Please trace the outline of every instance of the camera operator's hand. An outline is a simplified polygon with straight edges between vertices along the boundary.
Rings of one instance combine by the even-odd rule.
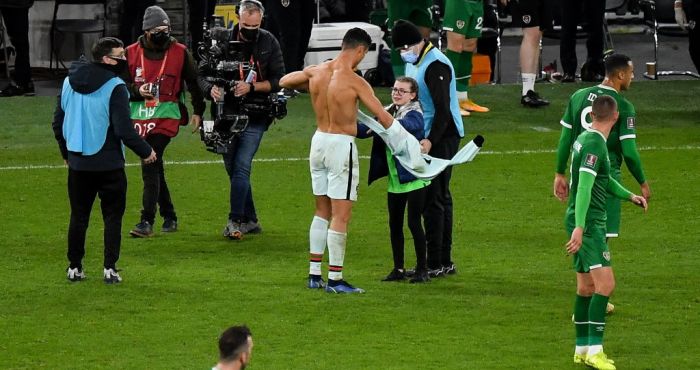
[[[149,98],[153,98],[154,96],[150,93],[152,83],[147,83],[142,85],[139,88],[139,94],[143,97],[148,99]]]
[[[192,130],[192,133],[196,133],[199,129],[202,123],[202,117],[199,115],[192,115],[191,119],[190,120],[190,124],[194,126]]]
[[[236,82],[234,89],[233,88],[234,94],[234,96],[238,97],[243,96],[247,94],[251,91],[251,83],[242,82],[238,82],[237,84]]]
[[[145,164],[149,164],[153,163],[157,160],[157,156],[154,150],[152,149],[151,153],[147,158],[143,159],[143,163]]]
[[[211,90],[210,94],[214,102],[216,102],[222,99],[222,89],[216,85],[214,85]]]

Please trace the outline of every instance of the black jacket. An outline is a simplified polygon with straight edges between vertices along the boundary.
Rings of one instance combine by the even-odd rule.
[[[258,37],[252,48],[253,58],[257,65],[256,70],[258,72],[257,81],[269,81],[271,85],[271,93],[280,91],[279,81],[285,74],[285,68],[281,48],[276,38],[269,32],[263,29],[259,29]],[[205,77],[211,76],[215,76],[215,71],[210,70],[209,66],[201,61],[198,70],[198,83],[204,95],[211,100],[211,91],[213,84],[205,80]],[[261,122],[268,125],[273,121],[267,116],[251,116],[251,122]],[[238,24],[230,31],[229,40],[234,41],[238,39]],[[266,92],[254,92],[251,94],[260,95],[266,95],[270,93]],[[212,116],[214,113],[215,105],[212,103]],[[232,108],[228,103],[226,109]]]
[[[129,96],[125,85],[118,85],[112,92],[109,103],[110,121],[104,145],[98,152],[93,155],[88,156],[68,151],[63,133],[64,112],[61,106],[61,95],[59,94],[52,127],[62,155],[71,169],[81,171],[108,171],[124,167],[125,161],[122,146],[122,142],[141,158],[147,158],[151,153],[151,148],[135,131],[130,117]],[[77,92],[83,94],[88,94],[97,90],[108,81],[116,75],[99,63],[91,63],[82,58],[71,65],[68,78],[72,88]]]
[[[30,8],[33,6],[34,0],[3,0],[1,1],[0,2],[0,7],[15,8]]]

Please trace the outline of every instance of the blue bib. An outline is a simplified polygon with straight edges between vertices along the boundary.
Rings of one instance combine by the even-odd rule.
[[[69,82],[70,78],[66,77],[63,84],[61,96],[61,106],[64,112],[63,135],[66,141],[67,149],[72,152],[80,153],[87,156],[95,154],[103,147],[110,122],[109,102],[114,88],[125,82],[117,76],[109,80],[97,90],[88,94],[82,94],[74,91]]]
[[[464,129],[457,96],[455,72],[451,63],[445,55],[431,45],[431,49],[427,51],[417,65],[408,62],[405,67],[406,76],[411,77],[417,80],[419,87],[419,92],[418,97],[423,109],[425,136],[429,135],[435,115],[435,108],[433,100],[425,80],[425,73],[429,65],[436,60],[442,62],[450,67],[452,77],[450,84],[450,111],[460,137],[464,137]]]

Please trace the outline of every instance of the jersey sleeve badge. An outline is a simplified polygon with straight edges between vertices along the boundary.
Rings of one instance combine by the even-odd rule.
[[[627,129],[634,129],[635,127],[635,117],[628,117],[627,120]]]
[[[597,164],[598,157],[595,155],[590,153],[586,155],[585,162],[584,162],[586,166],[591,167],[595,167],[596,162]]]

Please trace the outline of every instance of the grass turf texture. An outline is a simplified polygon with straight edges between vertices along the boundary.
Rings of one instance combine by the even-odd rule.
[[[69,214],[65,168],[6,169],[13,166],[62,164],[50,127],[55,98],[5,98],[0,101],[3,129],[0,133],[0,242],[3,257],[0,266],[0,368],[207,368],[217,361],[216,338],[230,324],[245,323],[251,327],[256,343],[251,367],[258,369],[576,369],[572,362],[574,332],[571,320],[575,279],[563,247],[567,239],[562,224],[565,206],[552,198],[551,189],[560,118],[569,95],[582,85],[538,85],[538,91],[553,103],[540,111],[519,107],[519,86],[474,87],[469,94],[493,111],[466,118],[467,137],[482,133],[486,139],[484,151],[474,162],[454,169],[452,188],[455,206],[454,255],[459,274],[420,285],[379,282],[392,268],[386,212],[386,181],[366,187],[367,159],[362,159],[360,197],[354,208],[348,241],[345,278],[368,292],[358,296],[337,296],[306,289],[308,230],[313,208],[306,157],[314,126],[307,94],[289,102],[289,116],[267,131],[256,159],[297,158],[302,160],[257,161],[252,176],[256,204],[264,232],[234,243],[221,237],[228,209],[228,183],[222,164],[169,164],[165,168],[181,226],[177,233],[133,240],[126,233],[139,219],[141,183],[139,166],[127,167],[129,189],[120,267],[125,281],[119,286],[105,286],[102,281],[101,217],[95,205],[83,263],[89,280],[71,285],[65,278],[66,233]],[[699,83],[694,81],[635,82],[627,95],[638,111],[638,144],[653,196],[648,215],[627,204],[623,207],[622,237],[610,243],[618,285],[612,300],[617,306],[605,336],[606,352],[624,369],[688,369],[697,367],[700,336],[698,285],[700,202],[696,196],[700,155]],[[168,161],[217,160],[185,127],[165,152]],[[406,229],[406,267],[414,266],[411,235]],[[369,155],[370,140],[359,141],[361,155]],[[626,171],[623,179],[632,191],[639,189]],[[387,89],[378,89],[383,101],[388,101]],[[129,151],[128,162],[138,161]]]

